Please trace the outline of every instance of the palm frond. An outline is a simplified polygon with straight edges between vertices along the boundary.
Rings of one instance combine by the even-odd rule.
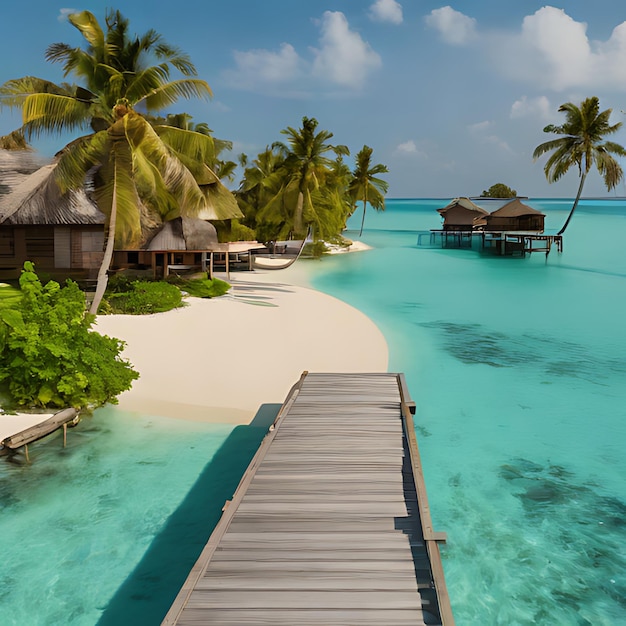
[[[55,177],[60,188],[64,192],[70,189],[77,189],[83,187],[88,173],[107,159],[111,149],[110,139],[108,131],[102,131],[97,133],[78,138],[66,146],[57,156],[58,161],[55,170]]]
[[[77,28],[85,39],[93,48],[100,49],[104,47],[105,39],[104,34],[98,22],[92,13],[88,11],[81,11],[83,12],[73,13],[68,16],[70,23]]]
[[[59,133],[72,130],[88,128],[91,117],[89,105],[78,100],[74,97],[45,93],[38,93],[27,96],[23,104],[22,112],[24,133],[27,138],[37,137],[46,132],[54,132]]]
[[[207,82],[199,79],[181,79],[176,81],[173,81],[154,89],[147,95],[136,100],[136,102],[145,102],[146,106],[148,110],[159,110],[171,105],[181,98],[189,99],[193,98],[210,99],[213,94]]]
[[[169,149],[149,123],[138,114],[128,113],[123,119],[126,136],[133,151],[144,153],[146,159],[153,163],[163,179],[165,185],[177,200],[181,211],[181,215],[195,216],[202,208],[204,201],[201,191],[193,175]]]
[[[216,155],[214,139],[209,135],[204,134],[167,125],[159,125],[154,127],[155,131],[165,144],[166,144],[177,153],[182,153],[194,160],[199,161],[204,164],[211,164],[214,162]]]

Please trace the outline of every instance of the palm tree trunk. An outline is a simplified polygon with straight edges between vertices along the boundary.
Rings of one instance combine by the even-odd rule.
[[[114,250],[117,205],[116,200],[116,184],[114,183],[113,197],[107,235],[107,240],[103,259],[98,272],[97,283],[96,289],[89,313],[96,315],[100,304],[103,298],[108,282],[108,271],[110,267]]]
[[[299,191],[297,201],[296,207],[294,215],[294,229],[296,236],[300,235],[303,231],[303,213],[304,195],[302,191]]]
[[[367,199],[367,187],[365,190],[363,201],[363,212],[361,226],[359,234],[359,237],[361,237],[363,232],[365,216],[366,211]]]
[[[564,224],[557,234],[558,235],[562,235],[565,231],[568,226],[573,215],[576,209],[580,199],[582,191],[586,176],[586,172],[581,173],[581,178],[577,194],[572,208]]]

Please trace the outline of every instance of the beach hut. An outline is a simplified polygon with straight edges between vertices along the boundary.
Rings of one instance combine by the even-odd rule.
[[[0,198],[0,278],[17,278],[25,260],[33,261],[37,269],[53,275],[84,277],[95,275],[102,259],[103,252],[105,216],[100,212],[85,190],[70,191],[62,194],[52,175],[57,164],[52,163],[44,166],[24,178]]]
[[[53,175],[57,163],[53,162],[31,172],[15,169],[14,175],[7,177],[0,200],[0,280],[18,277],[25,260],[33,261],[37,269],[55,277],[72,277],[78,279],[95,279],[103,257],[105,217],[89,194],[89,183],[82,189],[61,193]],[[221,229],[229,232],[231,219],[243,217],[233,194],[221,183],[216,175],[208,169],[201,185],[206,204],[196,218],[179,218],[163,223],[158,216],[152,215],[145,206],[141,206],[142,239],[135,250],[116,250],[113,263],[114,269],[149,269],[153,275],[164,274],[156,270],[157,266],[200,264],[198,251],[206,251],[215,248],[218,240],[216,228],[210,221],[220,224]],[[0,165],[7,161],[9,167],[16,161],[7,156]],[[190,255],[181,255],[181,251],[195,251]],[[156,249],[162,254],[159,258],[155,253]]]
[[[466,197],[454,198],[447,206],[437,210],[444,219],[443,226],[443,230],[448,231],[471,231],[474,226],[474,220],[482,217],[488,215],[487,211],[476,204]]]
[[[500,208],[486,215],[476,217],[473,223],[474,228],[489,231],[514,231],[543,232],[544,226],[545,214],[523,203],[517,197]]]

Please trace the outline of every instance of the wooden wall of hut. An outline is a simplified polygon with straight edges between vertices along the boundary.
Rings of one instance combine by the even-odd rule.
[[[13,279],[18,277],[25,261],[34,262],[36,270],[56,278],[71,277],[83,277],[90,278],[95,276],[102,260],[104,236],[102,225],[74,225],[64,226],[42,225],[26,225],[22,226],[0,226],[0,279]]]

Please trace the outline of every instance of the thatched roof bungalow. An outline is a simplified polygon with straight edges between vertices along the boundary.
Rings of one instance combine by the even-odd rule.
[[[444,219],[443,226],[443,230],[452,231],[472,231],[475,219],[482,217],[488,214],[486,210],[480,207],[466,197],[454,198],[447,206],[437,210]]]
[[[105,217],[84,190],[72,191],[62,194],[53,177],[55,164],[49,164],[37,170],[14,187],[11,192],[0,197],[0,276],[6,278],[17,277],[26,259],[35,263],[37,269],[49,274],[80,275],[88,274],[99,267],[102,257]]]
[[[516,231],[543,232],[544,228],[545,214],[523,203],[517,197],[500,208],[487,215],[476,217],[473,224],[473,228],[489,231]]]
[[[50,163],[13,183],[6,194],[0,196],[0,279],[18,277],[25,260],[34,262],[37,269],[55,277],[94,278],[103,258],[105,217],[85,189],[72,191],[62,194],[54,178],[55,163]],[[201,185],[207,204],[196,219],[179,218],[163,224],[157,221],[145,211],[142,220],[143,240],[136,250],[115,252],[114,263],[119,268],[148,266],[156,274],[154,251],[208,250],[217,245],[217,231],[208,220],[220,221],[227,224],[230,219],[244,217],[232,193],[213,175]],[[138,254],[146,250],[146,258]]]

